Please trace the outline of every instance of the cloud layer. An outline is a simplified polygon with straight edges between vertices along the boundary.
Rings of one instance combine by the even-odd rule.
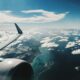
[[[30,23],[28,22],[36,23],[40,23],[49,22],[58,21],[64,18],[68,13],[68,12],[57,14],[56,13],[43,10],[26,10],[19,12],[26,15],[33,14],[33,16],[28,17],[24,17],[20,16],[20,17],[16,15],[17,16],[10,14],[13,12],[9,11],[1,11],[0,14],[0,21],[1,23],[8,22],[13,22],[11,23],[15,22],[19,22],[23,23],[24,22],[25,23],[26,22]],[[41,15],[36,15],[39,13]]]

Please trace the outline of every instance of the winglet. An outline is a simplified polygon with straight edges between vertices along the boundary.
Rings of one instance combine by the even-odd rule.
[[[16,28],[18,32],[18,34],[23,34],[22,30],[21,30],[17,24],[15,23]]]

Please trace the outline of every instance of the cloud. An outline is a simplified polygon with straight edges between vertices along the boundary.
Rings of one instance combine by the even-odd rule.
[[[59,41],[61,42],[65,41],[66,43],[68,41],[68,37],[62,37]]]
[[[76,43],[74,42],[68,42],[68,45],[67,43],[66,48],[70,48],[75,46]]]
[[[39,42],[42,43],[47,43],[52,41],[53,39],[49,37],[45,37],[45,39],[44,37],[42,41]]]
[[[0,44],[1,46],[1,41],[5,41],[9,38],[6,36],[5,37],[6,33],[7,32],[0,31]]]
[[[41,46],[43,48],[52,48],[60,46],[54,42],[52,42],[53,39],[49,37],[45,37],[45,39],[44,37],[42,41],[39,42],[42,43]]]
[[[75,55],[80,54],[80,49],[79,49],[72,51],[72,54]]]
[[[19,12],[26,15],[32,14],[33,14],[33,15],[29,17],[30,16],[26,17],[21,17],[23,16],[20,17],[16,15],[17,16],[10,14],[13,12],[9,11],[0,11],[0,22],[3,22],[1,23],[6,22],[13,22],[11,23],[16,22],[25,22],[23,23],[27,22],[40,23],[49,22],[58,21],[64,18],[68,13],[69,12],[61,13],[57,14],[53,12],[42,10],[27,10]],[[40,13],[40,15],[36,14],[39,13]]]
[[[53,42],[51,42],[47,43],[49,42],[42,44],[41,47],[50,48],[58,47],[59,45]]]

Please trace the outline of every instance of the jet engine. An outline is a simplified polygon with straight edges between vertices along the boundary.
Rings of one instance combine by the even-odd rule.
[[[1,59],[0,62],[0,80],[31,80],[31,79],[33,75],[33,70],[30,64],[23,60],[11,58],[12,59],[9,58],[7,59]]]

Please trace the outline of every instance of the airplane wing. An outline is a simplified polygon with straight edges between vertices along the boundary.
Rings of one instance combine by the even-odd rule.
[[[0,42],[0,50],[2,50],[10,44],[17,40],[23,33],[22,31],[16,23],[15,22],[15,26],[17,30],[18,34],[14,35],[10,36],[12,37],[7,37],[7,38],[1,41]]]

